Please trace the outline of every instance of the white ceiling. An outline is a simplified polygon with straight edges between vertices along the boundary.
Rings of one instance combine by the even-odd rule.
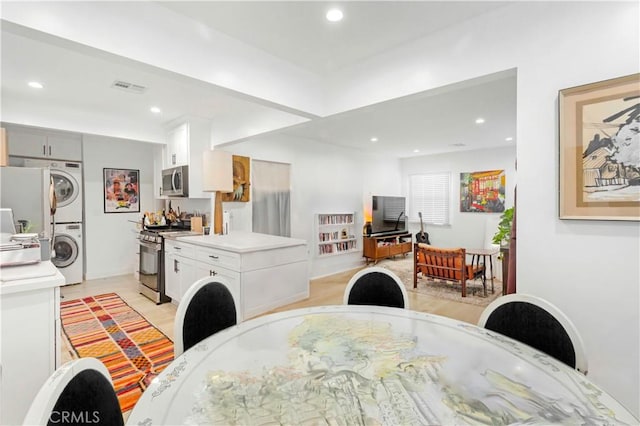
[[[166,123],[183,115],[206,117],[214,122],[214,143],[260,138],[278,132],[291,136],[397,157],[406,157],[458,150],[479,149],[509,145],[504,138],[515,135],[516,82],[515,70],[397,99],[323,118],[309,119],[310,115],[243,94],[3,21],[1,46],[2,120],[156,142],[162,141]],[[329,23],[323,19],[329,2],[161,2],[161,6],[324,77],[341,68],[353,65],[369,57],[501,6],[495,2],[348,2],[342,4],[346,19],[339,23]],[[132,94],[110,87],[116,79],[147,86],[145,94]],[[43,81],[45,89],[36,91],[25,85],[30,80]],[[155,116],[148,110],[151,105],[161,106],[163,113]],[[481,127],[473,122],[479,115],[487,120]],[[75,120],[73,129],[62,125],[71,117]],[[372,136],[380,138],[376,144],[369,141]],[[466,144],[462,148],[451,144]]]
[[[515,144],[516,120],[516,80],[515,69],[400,98],[320,119],[281,130],[277,133],[353,148],[361,152],[401,158],[457,151],[496,148]],[[476,118],[484,118],[484,124],[476,124]],[[373,137],[378,138],[376,142],[370,141]],[[505,141],[510,136],[514,141]]]
[[[354,1],[350,2],[302,1],[218,1],[214,2],[192,1],[164,1],[160,4],[182,15],[320,75],[325,75],[342,68],[465,20],[505,5],[504,2],[415,1],[411,2],[389,1]],[[338,4],[345,17],[338,23],[329,22],[324,17],[327,11]]]

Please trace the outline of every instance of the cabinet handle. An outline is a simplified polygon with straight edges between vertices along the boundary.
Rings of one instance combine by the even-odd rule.
[[[52,154],[51,146],[48,147],[49,152],[49,156],[53,155]]]
[[[214,255],[209,255],[209,257],[216,260],[220,258],[219,257]]]
[[[178,260],[174,259],[174,271],[175,273],[179,272],[178,265]]]
[[[43,145],[43,155],[46,155],[46,145]]]
[[[181,247],[176,247],[178,246],[174,247],[176,251],[177,250],[181,250]]]
[[[212,270],[210,270],[210,276],[213,276],[217,275],[217,272]]]
[[[175,165],[176,163],[176,154],[172,154],[172,165]]]

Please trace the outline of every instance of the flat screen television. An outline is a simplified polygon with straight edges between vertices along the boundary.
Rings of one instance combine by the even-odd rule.
[[[405,197],[395,196],[378,196],[374,195],[372,198],[372,234],[407,231],[407,221],[405,201]]]

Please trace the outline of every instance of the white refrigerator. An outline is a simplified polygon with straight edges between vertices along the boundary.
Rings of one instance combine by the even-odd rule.
[[[46,238],[51,238],[52,229],[51,225],[50,178],[50,172],[48,168],[13,167],[0,167],[0,208],[12,208],[15,224],[24,224],[23,232],[37,233]]]

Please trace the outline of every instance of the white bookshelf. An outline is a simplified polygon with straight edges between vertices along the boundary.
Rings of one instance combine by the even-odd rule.
[[[315,215],[316,234],[316,244],[315,253],[317,257],[323,257],[343,254],[356,252],[360,250],[356,236],[356,212],[350,212],[348,213],[320,213]]]

